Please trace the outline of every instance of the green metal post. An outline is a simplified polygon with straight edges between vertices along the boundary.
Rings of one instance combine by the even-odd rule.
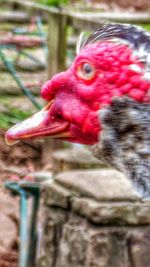
[[[30,235],[29,252],[29,267],[33,267],[35,263],[36,256],[37,242],[37,234],[38,236],[37,229],[37,224],[38,214],[37,214],[39,206],[40,191],[38,188],[36,193],[32,195],[33,200],[33,204],[31,217],[30,224]]]
[[[28,263],[29,253],[29,237],[28,230],[29,232],[28,225],[28,221],[27,204],[27,193],[23,190],[19,188],[20,196],[20,239],[19,256],[19,267],[28,267]]]
[[[14,67],[12,63],[6,59],[6,57],[1,48],[0,49],[0,56],[4,64],[11,74],[16,82],[23,92],[30,100],[34,105],[36,108],[41,109],[42,107],[35,99],[33,95],[28,88],[26,88],[21,80]]]
[[[9,181],[5,183],[6,188],[10,189],[13,194],[21,196],[20,197],[20,232],[19,237],[20,235],[19,256],[19,267],[33,267],[35,264],[36,255],[37,241],[37,227],[38,213],[40,194],[40,185],[39,183],[19,182],[9,182]],[[31,197],[32,199],[32,205],[30,218],[28,215],[28,198]]]

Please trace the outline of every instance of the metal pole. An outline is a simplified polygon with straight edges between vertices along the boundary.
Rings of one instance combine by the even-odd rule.
[[[19,188],[20,196],[20,239],[19,256],[19,267],[27,267],[28,260],[29,254],[29,241],[28,224],[28,220],[27,203],[27,193],[23,190]]]
[[[35,99],[33,95],[28,88],[26,88],[21,80],[14,67],[12,63],[6,59],[6,57],[1,48],[0,50],[0,56],[4,64],[9,71],[10,73],[13,77],[16,82],[23,92],[30,100],[34,105],[36,108],[41,109],[42,107]]]

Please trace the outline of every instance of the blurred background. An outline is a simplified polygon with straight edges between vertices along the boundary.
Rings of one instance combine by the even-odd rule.
[[[10,147],[5,144],[4,136],[7,129],[16,123],[28,117],[43,106],[44,102],[40,97],[40,89],[43,83],[49,79],[56,73],[69,67],[75,56],[76,44],[80,32],[84,31],[88,32],[93,31],[97,28],[105,21],[110,21],[130,23],[136,24],[142,26],[145,30],[150,30],[150,7],[149,0],[100,0],[84,0],[79,1],[71,0],[23,0],[0,0],[0,211],[0,221],[1,225],[0,232],[0,267],[13,267],[17,266],[18,255],[19,207],[18,199],[10,197],[3,184],[5,180],[16,181],[24,179],[30,182],[34,181],[35,173],[55,172],[77,168],[97,168],[97,161],[92,158],[81,146],[72,146],[68,144],[57,141],[42,141],[44,140],[22,142]],[[76,152],[70,152],[70,149],[78,148],[82,150]],[[63,149],[67,149],[65,153]]]

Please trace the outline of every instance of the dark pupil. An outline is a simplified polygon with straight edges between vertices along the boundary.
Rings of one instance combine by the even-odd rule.
[[[88,64],[84,64],[83,69],[83,70],[86,74],[90,74],[92,70],[91,66]]]

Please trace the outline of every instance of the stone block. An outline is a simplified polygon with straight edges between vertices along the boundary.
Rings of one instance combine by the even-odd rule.
[[[95,224],[105,224],[103,225],[110,224],[121,225],[125,224],[134,225],[141,225],[150,224],[150,203],[146,202],[146,203],[124,202],[99,202],[89,198],[86,198],[74,197],[71,202],[72,202],[72,210],[83,216]]]
[[[150,265],[150,227],[148,227],[143,229],[141,228],[140,228],[133,233],[132,232],[130,238],[129,242],[131,259],[134,267],[149,267]]]
[[[59,221],[60,225],[59,234],[56,221],[49,225],[49,222],[45,228],[49,227],[49,232],[46,232],[47,239],[50,239],[47,243],[45,238],[45,254],[43,258],[43,265],[41,264],[42,258],[41,256],[38,267],[117,267],[130,267],[130,262],[127,244],[128,232],[126,228],[122,227],[116,228],[112,226],[110,227],[97,227],[91,224],[87,223],[86,219],[80,217],[74,214],[69,213],[66,221]],[[55,211],[53,209],[52,213]]]
[[[121,173],[112,169],[101,169],[99,170],[69,171],[55,175],[54,181],[51,183],[45,182],[42,195],[44,200],[43,203],[44,217],[43,232],[41,245],[37,267],[133,267],[150,267],[150,212],[150,202],[141,202],[127,178]]]
[[[120,172],[113,169],[101,169],[97,170],[92,170],[70,171],[61,173],[55,176],[55,181],[71,191],[76,193],[82,196],[86,196],[91,197],[97,200],[111,200],[115,201],[124,200],[139,200],[139,199],[130,182],[125,176],[124,174]]]
[[[53,154],[55,173],[56,173],[73,169],[81,169],[98,168],[106,166],[107,165],[103,163],[98,160],[93,156],[91,151],[87,149],[83,148],[70,148],[68,149],[64,149],[56,150]]]
[[[45,182],[43,185],[43,192],[42,192],[44,204],[47,205],[53,206],[58,206],[64,208],[68,208],[69,204],[69,200],[68,199],[71,193],[64,187],[59,185],[59,184],[51,182]]]

